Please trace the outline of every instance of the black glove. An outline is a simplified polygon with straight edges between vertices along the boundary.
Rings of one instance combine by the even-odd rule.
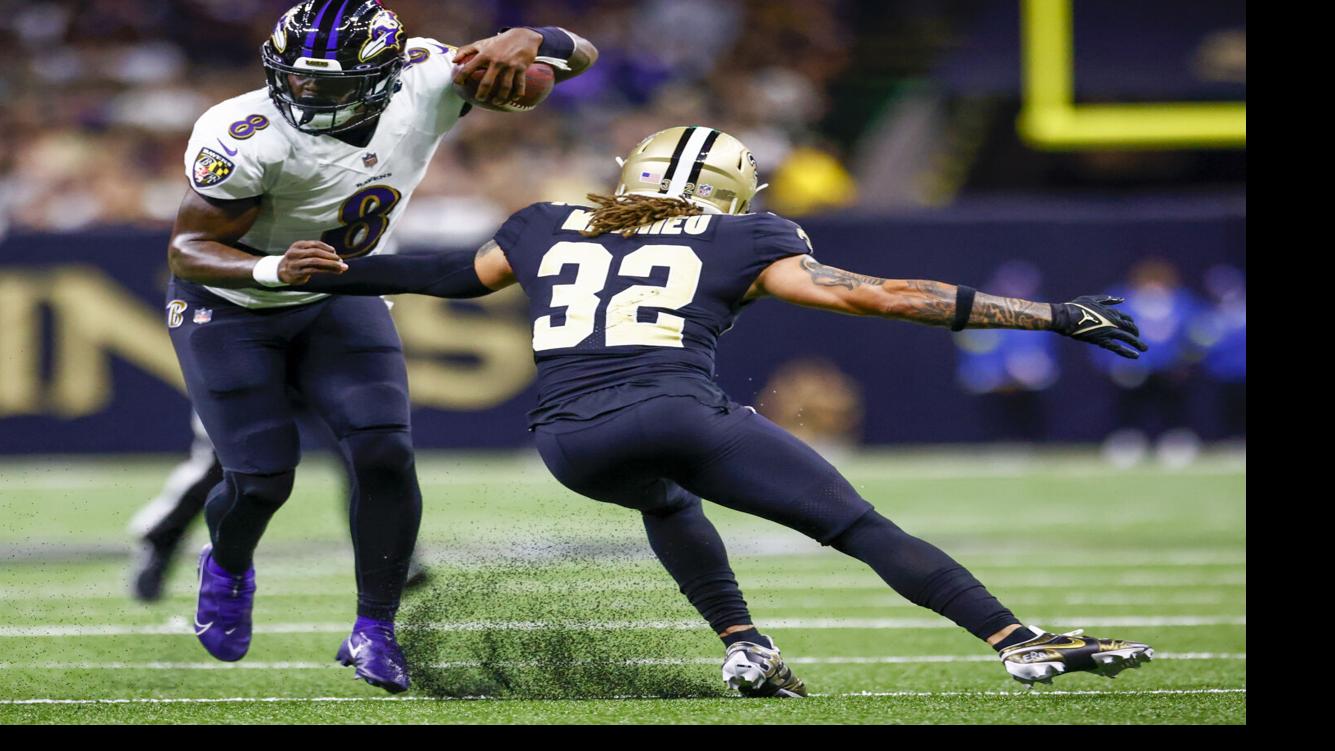
[[[1110,307],[1124,302],[1123,298],[1107,296],[1081,296],[1071,302],[1051,304],[1053,319],[1053,330],[1062,335],[1097,345],[1129,359],[1138,359],[1139,353],[1147,350],[1148,346],[1138,338],[1139,331],[1132,317]]]

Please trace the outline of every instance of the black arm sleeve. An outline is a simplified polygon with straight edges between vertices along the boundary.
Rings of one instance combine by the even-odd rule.
[[[483,296],[494,292],[480,281],[474,266],[475,253],[471,250],[444,253],[389,255],[378,255],[347,261],[348,269],[340,275],[326,274],[314,275],[305,285],[293,285],[287,289],[297,291],[370,296],[410,293],[446,298],[471,298]]]

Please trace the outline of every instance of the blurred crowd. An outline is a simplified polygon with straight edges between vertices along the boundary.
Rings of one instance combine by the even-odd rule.
[[[1126,299],[1120,307],[1135,319],[1149,350],[1133,361],[1094,347],[1086,351],[1092,365],[1117,387],[1113,408],[1118,428],[1106,437],[1103,448],[1108,460],[1128,467],[1153,453],[1163,463],[1176,466],[1192,461],[1201,444],[1191,426],[1198,422],[1192,410],[1198,407],[1222,418],[1221,433],[1230,438],[1246,438],[1246,272],[1223,263],[1209,268],[1200,281],[1204,296],[1190,288],[1173,262],[1154,257],[1138,262],[1110,293]],[[959,350],[956,377],[963,390],[976,396],[988,434],[1016,441],[1036,441],[1049,432],[1048,420],[1061,417],[1046,414],[1040,393],[1054,386],[1060,375],[1056,338],[1027,336],[1027,332],[1000,330],[968,330],[954,335]],[[1003,264],[984,288],[1002,295],[1041,299],[1041,274],[1035,266],[1021,260]],[[1218,385],[1210,392],[1218,403],[1196,406],[1193,394],[1203,378]]]
[[[765,195],[771,209],[795,215],[852,202],[857,188],[820,130],[831,82],[850,65],[845,40],[852,36],[845,4],[781,0],[387,0],[411,34],[460,45],[512,25],[563,25],[596,42],[602,57],[587,74],[561,85],[539,111],[526,115],[474,111],[448,137],[399,228],[400,242],[467,241],[490,232],[508,213],[535,200],[581,200],[586,192],[606,190],[618,171],[613,159],[652,131],[680,124],[708,123],[739,136],[757,155],[770,189]],[[7,228],[63,233],[101,224],[166,226],[186,189],[182,153],[195,118],[215,103],[264,85],[258,50],[290,0],[0,0],[0,43],[6,51],[0,72],[0,234]]]
[[[1203,295],[1185,284],[1180,272],[1169,260],[1148,257],[1131,268],[1125,280],[1111,287],[1112,294],[1126,298],[1120,307],[1134,317],[1149,350],[1134,361],[1097,348],[1084,348],[1081,355],[1116,387],[1107,424],[1115,427],[1103,439],[1103,456],[1116,465],[1127,467],[1151,457],[1168,466],[1184,466],[1194,459],[1203,445],[1193,426],[1201,424],[1199,411],[1213,414],[1211,431],[1224,439],[1246,441],[1246,279],[1244,270],[1225,264],[1213,265],[1199,281]],[[1043,441],[1067,415],[1053,413],[1054,402],[1043,395],[1059,383],[1063,367],[1060,339],[1023,330],[971,329],[953,334],[957,352],[954,377],[962,392],[970,395],[980,430],[991,440],[1024,443]],[[801,357],[779,367],[761,390],[757,406],[760,412],[831,457],[858,444],[866,406],[859,382],[825,358]],[[1001,264],[982,288],[995,295],[1044,300],[1042,271],[1028,261],[1014,260]],[[1194,398],[1203,390],[1207,404]],[[1199,389],[1208,380],[1214,388]]]

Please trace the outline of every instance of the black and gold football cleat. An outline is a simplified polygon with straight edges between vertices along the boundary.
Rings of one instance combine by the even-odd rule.
[[[770,697],[803,698],[807,696],[807,690],[802,680],[796,677],[783,661],[777,647],[771,648],[752,642],[738,642],[731,645],[727,650],[722,672],[723,678],[728,687],[737,690],[745,697]]]
[[[1055,676],[1070,672],[1087,671],[1112,678],[1126,668],[1138,668],[1153,658],[1154,650],[1147,644],[1115,639],[1105,639],[1083,636],[1083,628],[1060,635],[1048,633],[1030,625],[1031,630],[1039,635],[1034,638],[1000,651],[1000,657],[1007,670],[1015,680],[1030,686],[1036,682],[1050,684]]]

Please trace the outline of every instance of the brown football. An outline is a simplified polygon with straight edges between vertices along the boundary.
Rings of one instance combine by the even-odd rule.
[[[555,85],[555,73],[552,67],[544,63],[534,63],[525,72],[525,91],[523,97],[502,103],[478,101],[476,94],[479,85],[486,73],[486,68],[480,68],[474,71],[464,84],[454,84],[455,90],[467,101],[475,106],[490,110],[506,112],[525,112],[533,109],[549,96]]]

